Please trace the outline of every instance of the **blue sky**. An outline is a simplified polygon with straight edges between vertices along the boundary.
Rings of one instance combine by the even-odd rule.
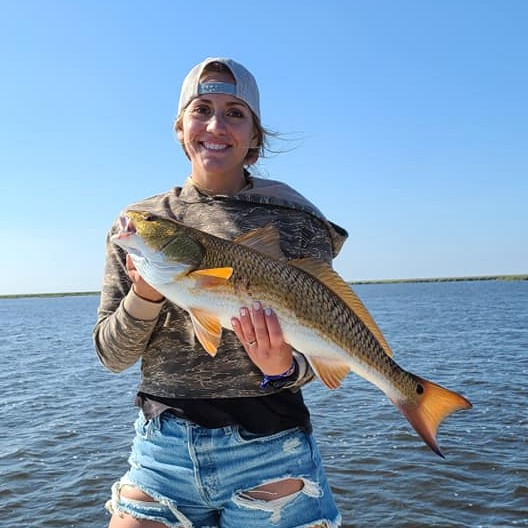
[[[528,72],[527,2],[520,0],[416,0],[268,1],[264,3],[241,1],[53,1],[21,0],[0,6],[0,178],[1,294],[99,290],[101,283],[106,232],[120,209],[131,202],[181,184],[189,173],[189,165],[172,132],[180,84],[188,69],[207,56],[231,56],[249,67],[259,82],[264,125],[283,134],[272,146],[283,151],[259,164],[258,174],[287,182],[311,199],[330,219],[346,228],[351,236],[334,266],[348,280],[528,273]]]

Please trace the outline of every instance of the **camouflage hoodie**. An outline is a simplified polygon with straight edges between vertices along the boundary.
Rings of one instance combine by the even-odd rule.
[[[141,376],[139,391],[164,398],[225,398],[261,396],[264,392],[258,387],[263,375],[249,358],[233,332],[224,329],[221,343],[215,358],[210,357],[195,338],[189,316],[186,312],[167,301],[156,303],[143,300],[134,294],[125,266],[125,252],[109,241],[109,237],[119,229],[117,220],[107,238],[105,271],[97,320],[93,333],[96,351],[102,363],[113,372],[123,371],[141,358]],[[248,176],[247,186],[235,195],[208,195],[197,189],[189,178],[184,185],[135,203],[128,207],[145,210],[181,221],[191,226],[230,240],[253,229],[271,224],[279,229],[281,249],[288,258],[314,257],[329,262],[337,255],[348,234],[343,229],[327,221],[320,211],[292,188],[280,182]],[[309,369],[303,368],[296,384],[301,385],[314,377]]]

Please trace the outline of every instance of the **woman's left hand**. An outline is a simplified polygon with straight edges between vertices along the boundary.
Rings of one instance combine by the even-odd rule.
[[[252,304],[251,308],[245,307],[240,308],[240,317],[232,317],[232,326],[235,333],[243,345],[250,358],[263,374],[271,376],[281,374],[289,369],[293,361],[292,347],[284,341],[284,337],[276,314],[269,308],[263,308],[260,302],[256,301]]]

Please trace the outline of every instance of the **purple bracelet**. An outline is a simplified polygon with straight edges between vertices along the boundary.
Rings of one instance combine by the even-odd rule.
[[[276,375],[264,375],[262,380],[260,384],[260,388],[262,389],[266,388],[269,383],[273,381],[279,380],[291,376],[295,372],[296,368],[296,364],[295,359],[292,358],[292,362],[289,368],[284,372],[280,374]]]

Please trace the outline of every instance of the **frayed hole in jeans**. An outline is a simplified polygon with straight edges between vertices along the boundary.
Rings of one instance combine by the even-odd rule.
[[[299,479],[288,478],[286,479],[266,484],[244,492],[241,495],[248,499],[253,499],[267,502],[286,497],[294,494],[302,490],[304,486],[304,482]]]

